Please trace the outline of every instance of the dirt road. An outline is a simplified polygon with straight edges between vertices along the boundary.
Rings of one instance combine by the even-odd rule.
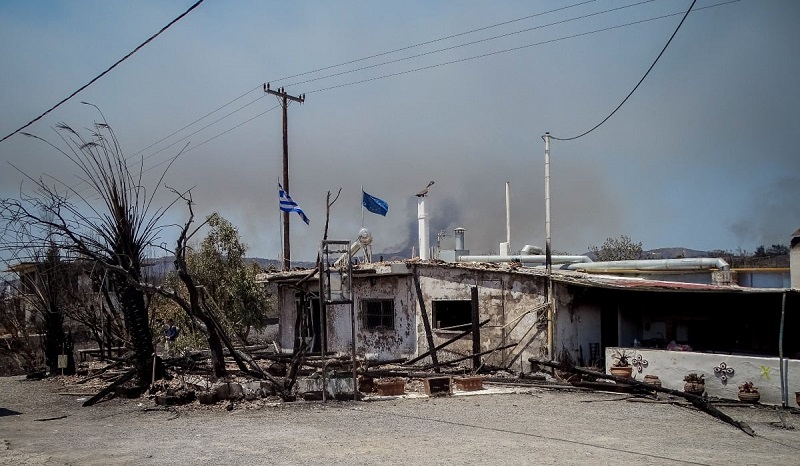
[[[211,409],[197,406],[171,411],[156,410],[149,400],[110,400],[90,408],[81,408],[77,396],[58,395],[61,385],[55,380],[29,382],[17,377],[0,378],[0,464],[94,465],[125,464],[135,465],[206,464],[354,465],[367,464],[395,465],[537,464],[800,464],[800,431],[775,428],[778,417],[771,408],[722,408],[729,414],[750,424],[759,436],[755,438],[691,408],[666,404],[620,401],[621,395],[530,390],[525,393],[412,399],[354,403],[241,404],[229,412],[222,405]],[[800,428],[800,416],[790,414],[790,420]]]

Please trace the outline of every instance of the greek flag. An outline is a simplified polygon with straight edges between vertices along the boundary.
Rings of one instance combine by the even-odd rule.
[[[362,206],[371,212],[377,214],[384,216],[388,213],[388,205],[385,201],[371,195],[367,193],[362,190]]]
[[[308,225],[310,222],[309,218],[306,216],[304,212],[298,205],[291,197],[282,187],[280,183],[278,183],[278,189],[280,205],[280,210],[284,212],[297,212],[305,223]]]

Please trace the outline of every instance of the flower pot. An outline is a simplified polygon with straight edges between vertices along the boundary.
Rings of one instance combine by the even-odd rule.
[[[615,376],[620,377],[630,378],[632,374],[633,369],[634,368],[630,366],[626,367],[620,367],[612,366],[610,369],[611,375]]]
[[[684,383],[684,392],[697,395],[702,395],[705,390],[705,383],[689,382]]]
[[[756,392],[745,392],[739,391],[738,394],[739,399],[744,402],[754,403],[759,401],[760,397],[760,393]]]
[[[405,394],[405,380],[401,379],[387,379],[389,380],[377,381],[375,384],[377,391],[378,396],[397,396]]]
[[[663,385],[662,384],[659,377],[655,375],[651,375],[649,374],[644,376],[643,382],[657,387],[661,387]]]
[[[466,391],[474,391],[483,389],[483,376],[472,376],[470,377],[458,377],[453,379],[456,386],[459,390]]]

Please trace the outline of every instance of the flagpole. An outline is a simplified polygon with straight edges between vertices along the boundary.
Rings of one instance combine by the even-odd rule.
[[[364,195],[363,184],[361,185],[362,195],[361,210],[362,218],[361,227],[364,228],[364,204],[363,199],[364,201]]]
[[[284,257],[283,252],[283,213],[280,207],[280,195],[279,198],[279,207],[278,211],[279,217],[279,232],[281,240],[281,245],[279,257],[281,266],[281,270],[283,270],[283,261]],[[277,177],[277,182],[280,187],[280,177]]]

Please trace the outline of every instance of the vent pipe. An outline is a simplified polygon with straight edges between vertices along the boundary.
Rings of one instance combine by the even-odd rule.
[[[454,229],[455,243],[455,250],[459,251],[465,249],[465,233],[466,229],[461,227]]]
[[[418,196],[418,224],[419,246],[419,258],[422,260],[429,260],[429,230],[428,217],[425,204],[425,196]]]

